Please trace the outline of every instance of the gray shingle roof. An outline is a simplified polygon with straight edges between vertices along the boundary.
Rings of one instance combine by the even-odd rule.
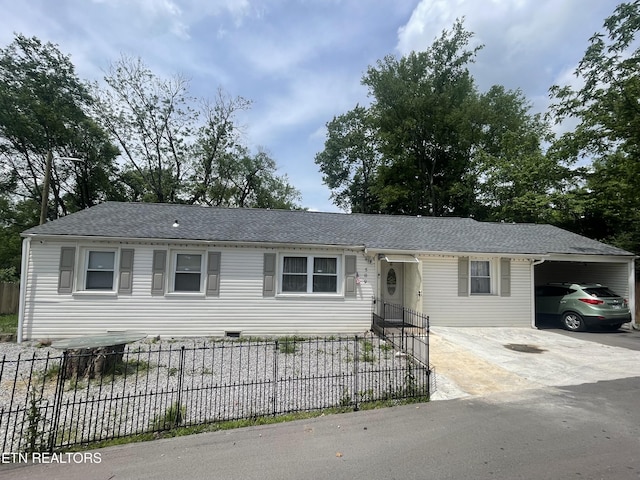
[[[523,254],[633,255],[628,252],[549,225],[497,223],[487,223],[465,218],[348,214],[276,210],[224,208],[165,204],[107,202],[100,205],[84,210],[27,230],[22,235],[52,235],[98,237],[246,242],[258,242],[284,244],[308,244],[368,247],[372,249],[429,252],[451,252]],[[177,219],[179,227],[172,226]]]

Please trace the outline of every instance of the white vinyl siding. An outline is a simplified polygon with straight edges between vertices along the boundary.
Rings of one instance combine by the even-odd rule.
[[[510,264],[510,296],[490,295],[477,295],[459,296],[458,272],[459,268],[458,256],[425,256],[421,258],[423,265],[423,280],[422,311],[429,316],[431,325],[436,326],[518,326],[527,327],[531,325],[531,285],[530,264],[528,260],[512,260]],[[500,263],[497,259],[494,263]]]
[[[323,335],[354,334],[369,330],[371,323],[371,302],[376,286],[375,268],[361,252],[339,249],[306,251],[300,248],[294,255],[342,259],[349,254],[356,257],[356,268],[362,280],[357,286],[355,296],[347,298],[343,294],[325,295],[263,296],[265,254],[290,255],[292,250],[285,252],[275,249],[233,246],[205,245],[176,246],[149,242],[141,243],[127,242],[126,248],[134,250],[131,294],[124,295],[58,295],[58,284],[61,246],[78,246],[72,243],[54,242],[32,242],[26,276],[24,328],[23,333],[25,339],[51,339],[103,333],[107,331],[137,330],[149,335],[176,336],[221,336],[230,331],[239,331],[244,336]],[[152,295],[152,271],[154,251],[167,251],[167,280],[171,283],[171,252],[181,252],[181,248],[189,252],[220,252],[217,296],[181,294]],[[97,243],[94,249],[104,249],[111,246]],[[343,270],[339,260],[338,271]],[[33,286],[37,284],[37,297]],[[344,280],[338,279],[341,288]]]

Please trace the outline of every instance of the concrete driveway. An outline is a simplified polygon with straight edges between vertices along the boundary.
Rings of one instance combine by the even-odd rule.
[[[557,332],[527,328],[477,328],[431,327],[430,332],[430,364],[435,367],[436,379],[436,388],[431,400],[438,400],[487,395],[499,392],[514,392],[537,388],[575,385],[640,376],[640,351],[608,345],[594,341],[588,341]],[[629,332],[629,335],[640,335],[640,332]]]

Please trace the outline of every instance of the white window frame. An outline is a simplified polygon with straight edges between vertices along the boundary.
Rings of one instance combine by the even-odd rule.
[[[207,254],[206,250],[171,250],[170,253],[169,286],[169,293],[179,295],[204,295],[204,290],[206,275],[206,266]],[[178,275],[177,268],[178,255],[200,255],[200,268],[199,272],[200,276],[199,286],[199,290],[176,290],[176,276]]]
[[[74,293],[85,293],[94,295],[109,294],[116,294],[118,288],[119,270],[120,250],[119,248],[97,247],[80,247],[80,259],[77,278]],[[86,284],[89,271],[89,260],[91,252],[97,252],[112,253],[114,257],[113,268],[112,272],[113,276],[112,285],[110,289],[89,289]]]
[[[279,255],[278,270],[278,295],[287,296],[343,296],[342,285],[343,268],[342,264],[343,260],[341,254],[319,253],[305,253],[293,252],[291,253],[283,253]],[[289,257],[306,258],[307,262],[307,269],[306,273],[307,283],[307,288],[305,292],[287,291],[284,290],[284,259]],[[336,273],[327,275],[336,277],[336,287],[335,291],[327,292],[313,292],[313,276],[319,274],[314,272],[314,260],[317,258],[328,258],[335,259],[336,263]]]
[[[476,296],[480,296],[495,295],[497,291],[497,283],[498,273],[497,268],[498,262],[492,258],[469,258],[469,295]],[[489,264],[489,292],[473,292],[473,278],[486,278],[488,277],[476,276],[472,276],[473,264],[475,262],[483,262]]]

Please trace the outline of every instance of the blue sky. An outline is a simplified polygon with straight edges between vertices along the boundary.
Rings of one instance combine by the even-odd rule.
[[[197,97],[214,99],[219,86],[232,96],[241,96],[253,101],[252,109],[241,117],[247,146],[265,148],[278,163],[280,174],[287,174],[291,183],[302,192],[302,205],[312,210],[336,211],[313,158],[323,147],[327,122],[358,104],[367,104],[367,90],[359,83],[367,67],[388,54],[401,55],[428,47],[443,29],[449,29],[457,18],[465,17],[465,28],[475,33],[475,41],[485,45],[471,69],[481,92],[498,83],[510,89],[520,88],[533,104],[534,111],[545,111],[550,85],[576,82],[572,74],[588,45],[588,37],[601,29],[604,20],[620,2],[609,0],[109,0],[0,0],[1,21],[0,44],[4,47],[13,40],[15,32],[57,44],[62,52],[70,56],[80,78],[99,82],[110,63],[125,55],[141,58],[155,74],[168,77],[178,73],[190,79],[190,92]]]

